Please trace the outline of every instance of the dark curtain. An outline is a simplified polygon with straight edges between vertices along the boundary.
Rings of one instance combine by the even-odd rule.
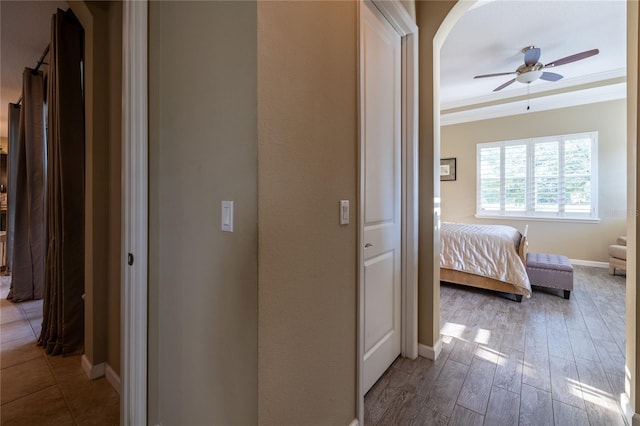
[[[82,352],[84,333],[84,306],[82,298],[84,291],[84,185],[85,141],[83,83],[83,47],[84,33],[82,27],[72,11],[59,11],[53,16],[50,46],[49,69],[47,77],[47,103],[48,107],[46,212],[47,246],[43,324],[39,342],[51,354],[72,354]]]
[[[17,170],[15,166],[17,162],[18,152],[20,113],[21,108],[19,104],[14,104],[10,103],[8,109],[8,135],[7,184],[7,245],[6,252],[7,272],[10,273],[12,269],[14,239],[15,219],[15,205]]]
[[[15,302],[42,298],[44,293],[44,255],[45,249],[43,237],[44,227],[44,122],[43,114],[44,98],[44,85],[42,73],[26,68],[23,73],[23,102],[20,111],[20,121],[18,139],[14,197],[12,198],[14,206],[14,227],[11,265],[12,269],[11,289],[7,298]]]

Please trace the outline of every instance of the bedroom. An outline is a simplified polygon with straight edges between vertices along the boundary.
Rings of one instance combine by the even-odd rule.
[[[598,277],[607,276],[607,269],[590,269],[608,265],[608,246],[615,243],[617,237],[625,234],[627,216],[626,189],[626,98],[624,84],[624,69],[626,65],[624,53],[625,39],[624,11],[619,22],[608,28],[605,19],[614,8],[598,11],[599,31],[608,31],[608,36],[619,37],[617,43],[623,52],[623,56],[595,70],[590,62],[607,51],[603,46],[607,37],[573,29],[573,34],[580,34],[578,45],[569,47],[571,36],[563,33],[573,27],[568,22],[560,35],[553,31],[558,19],[568,16],[566,8],[559,16],[546,12],[546,22],[539,22],[533,16],[536,12],[526,8],[529,2],[521,2],[509,12],[519,14],[507,18],[507,10],[496,11],[497,6],[490,2],[461,17],[441,50],[441,82],[442,101],[440,159],[456,159],[456,180],[440,181],[441,220],[453,222],[510,225],[521,231],[528,225],[529,251],[562,254],[570,258],[576,267],[576,283],[585,278],[585,271],[597,271]],[[549,221],[534,217],[520,218],[477,218],[476,195],[478,189],[476,185],[476,144],[580,133],[598,131],[597,154],[599,216],[597,221]],[[493,396],[491,367],[479,360],[483,345],[478,343],[479,332],[496,329],[477,325],[486,322],[487,309],[481,303],[489,304],[500,319],[505,308],[510,312],[509,317],[522,315],[536,317],[544,323],[552,322],[557,309],[578,308],[572,302],[565,302],[561,297],[549,298],[550,294],[534,292],[534,298],[524,301],[522,308],[511,302],[515,306],[506,307],[485,293],[470,291],[472,304],[481,313],[462,315],[451,308],[466,290],[458,291],[458,287],[442,286],[441,323],[443,335],[460,342],[456,345],[465,348],[454,357],[456,361],[464,361],[458,366],[471,365],[466,378],[453,370],[438,370],[449,373],[449,390],[456,389],[461,393],[452,396],[453,401],[467,400],[449,406],[441,400],[431,404],[427,395],[426,403],[454,424],[460,413],[465,414],[468,422],[479,417],[478,413],[489,416],[489,393]],[[533,44],[542,49],[540,61],[543,63],[592,48],[600,48],[600,55],[553,70],[566,77],[561,83],[568,85],[553,91],[555,82],[537,81],[529,85],[518,83],[498,94],[498,101],[490,97],[491,91],[516,75],[490,78],[481,81],[472,79],[476,75],[510,71],[522,64],[523,56],[519,49]],[[549,393],[549,407],[539,407],[539,415],[552,413],[551,423],[563,414],[556,411],[556,404],[566,408],[557,396],[563,380],[570,376],[568,372],[560,379],[553,362],[542,374],[552,378],[550,384],[533,383],[532,388],[524,386],[536,381],[531,375],[520,383],[522,391],[522,403],[525,408],[525,389],[547,389]],[[591,89],[599,85],[600,98],[590,98],[587,90],[578,93],[579,103],[560,104],[551,108],[549,99],[543,99],[545,89],[556,95],[569,90],[567,86],[587,74],[602,72],[603,82],[590,84]],[[551,327],[551,331],[541,336],[526,332],[532,342],[544,338],[544,350],[553,356],[558,355],[558,347],[552,347],[551,341],[579,345],[586,340],[576,339],[580,332],[567,333],[567,328],[562,329],[564,340],[559,337],[555,328]],[[452,40],[460,44],[447,51],[449,40],[456,37],[456,31],[466,18],[476,12],[476,28],[483,37]],[[425,395],[428,390],[417,385],[413,391],[407,392],[408,386],[403,387],[407,410],[400,415],[413,415],[411,394]],[[530,345],[525,345],[523,337],[524,368],[532,375],[543,362],[536,363],[527,352]],[[487,342],[484,347],[507,364],[514,362],[511,357],[496,349],[495,342]],[[371,419],[382,421],[409,417],[393,417],[399,414],[397,410],[380,413],[373,410]],[[464,84],[457,99],[451,96],[447,99],[447,84],[460,83]],[[481,397],[474,399],[465,394],[465,388],[475,384]],[[600,399],[601,407],[615,405],[618,394],[611,392],[608,400]],[[411,370],[410,364],[395,365],[395,370],[415,376],[415,370]],[[578,364],[574,383],[580,389],[579,372],[581,379],[584,367]],[[601,391],[600,396],[605,395],[604,389],[610,389],[606,378],[605,385],[592,387]],[[508,332],[509,337],[499,336],[510,341],[507,348],[520,347],[512,341],[512,334]],[[590,18],[580,15],[585,21],[578,23],[588,28],[597,28],[587,23]],[[624,277],[614,277],[621,287],[624,299]],[[459,71],[454,80],[446,82],[454,68]],[[624,353],[624,344],[614,351],[620,358]],[[587,419],[593,423],[593,418],[597,410],[593,408]],[[576,294],[579,301],[590,300],[583,294]],[[550,8],[549,3],[538,4],[537,9]],[[565,318],[570,331],[577,326]],[[489,388],[482,384],[480,378],[488,379]],[[581,405],[574,401],[567,404],[573,408]],[[482,9],[489,10],[495,6],[492,12],[482,15]],[[576,366],[569,366],[566,371],[576,372]],[[484,369],[474,369],[476,360]],[[535,40],[528,39],[528,34],[535,34]],[[618,366],[622,367],[621,359],[616,357]],[[538,293],[543,297],[544,303],[539,302]],[[433,376],[431,381],[439,381],[438,376]],[[535,395],[547,395],[545,390]],[[479,83],[481,92],[474,90]],[[428,374],[442,367],[442,363]],[[585,321],[596,321],[585,316]],[[499,366],[496,373],[496,381],[500,371]],[[614,73],[622,68],[623,74]],[[565,47],[565,51],[559,51],[558,47]],[[485,397],[483,405],[477,403]],[[496,336],[490,335],[489,340],[494,340]],[[618,308],[622,301],[617,298]],[[590,265],[587,270],[581,265]],[[502,28],[495,32],[491,28]],[[598,347],[598,353],[605,349]],[[513,43],[516,47],[508,50]],[[545,345],[549,338],[549,348]],[[389,375],[385,379],[394,380]]]
[[[626,102],[625,79],[626,55],[625,2],[598,2],[586,9],[568,1],[554,5],[525,2],[516,6],[508,3],[498,6],[491,3],[471,10],[462,18],[447,38],[442,51],[442,100],[441,158],[457,158],[456,181],[441,181],[442,221],[509,225],[521,230],[529,224],[529,251],[564,254],[571,259],[601,266],[608,261],[607,247],[626,232]],[[581,133],[597,132],[597,161],[596,174],[598,191],[595,220],[540,220],[536,217],[490,218],[482,217],[476,204],[477,178],[476,145],[482,143],[519,140]],[[523,55],[517,50],[532,43],[541,49],[540,62],[545,63],[575,53],[599,47],[600,54],[552,69],[564,79],[556,82],[537,80],[529,84],[515,83],[494,93],[493,89],[516,75],[474,79],[474,75],[509,71],[522,62]],[[469,32],[481,33],[492,27],[501,27],[492,35],[476,41],[465,36]],[[488,46],[494,47],[495,53],[490,52]]]

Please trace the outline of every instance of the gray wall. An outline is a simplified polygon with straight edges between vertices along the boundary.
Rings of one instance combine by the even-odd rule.
[[[506,224],[522,230],[525,224],[529,225],[530,251],[562,254],[574,259],[608,262],[607,246],[615,242],[616,237],[626,234],[626,100],[617,100],[580,106],[445,126],[441,130],[441,158],[457,157],[457,181],[441,182],[442,220],[456,222]],[[474,215],[476,211],[476,145],[479,143],[585,132],[598,130],[599,216],[602,220],[598,223],[579,223],[552,221],[485,219],[476,219]]]
[[[248,425],[257,423],[257,93],[257,71],[256,2],[150,2],[150,226],[149,293],[150,301],[149,336],[150,424],[175,425]],[[235,203],[235,232],[221,233],[220,202],[232,199]]]

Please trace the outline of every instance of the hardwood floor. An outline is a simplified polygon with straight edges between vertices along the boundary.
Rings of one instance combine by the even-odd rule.
[[[421,358],[414,360],[399,358],[365,396],[365,425],[588,425],[626,425],[619,404],[624,383],[625,319],[625,277],[608,275],[607,269],[575,266],[574,287],[570,300],[563,299],[562,292],[535,288],[532,297],[519,304],[491,292],[441,284],[441,319],[443,350],[436,362]]]

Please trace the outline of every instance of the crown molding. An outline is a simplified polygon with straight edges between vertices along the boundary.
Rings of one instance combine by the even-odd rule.
[[[530,98],[524,97],[511,98],[501,103],[486,103],[482,106],[466,108],[451,112],[441,111],[441,125],[443,126],[502,117],[515,115],[526,114],[555,109],[571,107],[626,98],[626,82],[603,86],[592,87],[581,90],[575,90],[568,92],[557,93],[549,96],[539,95]]]
[[[559,81],[536,85],[531,85],[527,94],[527,85],[523,85],[519,88],[502,92],[493,93],[477,97],[445,102],[441,103],[441,111],[446,114],[448,110],[464,108],[471,109],[470,107],[482,104],[497,103],[509,103],[513,98],[524,97],[539,97],[558,92],[569,92],[574,91],[576,86],[584,86],[588,85],[599,86],[603,86],[622,82],[626,80],[626,67],[613,70],[592,74],[586,76],[564,79]]]

